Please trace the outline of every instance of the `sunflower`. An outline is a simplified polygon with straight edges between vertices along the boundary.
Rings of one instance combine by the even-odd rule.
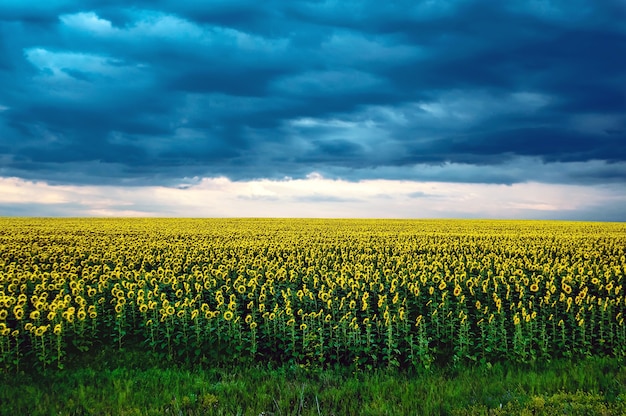
[[[49,325],[39,326],[35,331],[35,336],[40,337],[42,337],[47,331],[49,327]]]
[[[21,307],[17,306],[15,307],[14,307],[13,311],[15,319],[20,320],[22,319],[24,314],[24,310]]]
[[[80,309],[77,313],[77,319],[80,321],[84,321],[85,317],[86,319],[87,314],[84,309]]]
[[[453,294],[456,297],[458,297],[461,293],[462,290],[460,286],[458,285],[456,285],[454,289]]]

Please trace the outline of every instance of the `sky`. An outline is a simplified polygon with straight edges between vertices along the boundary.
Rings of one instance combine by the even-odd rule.
[[[626,0],[358,0],[264,0],[133,0],[0,0],[0,216],[335,217],[401,218],[500,218],[626,221]]]

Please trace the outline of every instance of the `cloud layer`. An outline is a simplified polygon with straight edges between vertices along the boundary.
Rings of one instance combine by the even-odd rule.
[[[83,216],[252,217],[388,218],[513,218],[621,221],[624,217],[622,207],[626,205],[626,194],[623,187],[542,184],[534,182],[513,185],[423,182],[375,179],[355,182],[325,178],[317,173],[302,179],[232,181],[224,177],[204,179],[176,187],[154,186],[133,187],[80,185],[51,185],[14,178],[0,179],[0,211],[13,216],[25,215],[79,217]]]
[[[626,32],[626,5],[619,0],[479,0],[397,1],[215,1],[175,0],[143,1],[51,0],[46,2],[7,0],[0,2],[0,178],[62,186],[130,186],[175,188],[190,178],[228,178],[231,184],[305,179],[314,171],[326,178],[356,183],[375,180],[504,185],[535,183],[622,189],[626,179]]]

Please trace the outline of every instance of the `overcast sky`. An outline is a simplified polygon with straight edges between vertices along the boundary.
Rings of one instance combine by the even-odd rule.
[[[0,215],[45,216],[191,216],[552,218],[626,221],[626,0],[467,0],[391,1],[123,0],[0,0]]]

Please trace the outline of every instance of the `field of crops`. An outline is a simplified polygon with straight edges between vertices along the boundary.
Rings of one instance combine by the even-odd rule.
[[[0,368],[62,366],[70,358],[104,346],[143,348],[171,359],[194,363],[227,360],[289,362],[325,366],[339,364],[364,368],[388,366],[426,368],[434,364],[510,361],[522,363],[583,355],[624,356],[626,352],[624,277],[626,273],[626,224],[515,221],[397,220],[159,219],[7,219],[0,219]]]

